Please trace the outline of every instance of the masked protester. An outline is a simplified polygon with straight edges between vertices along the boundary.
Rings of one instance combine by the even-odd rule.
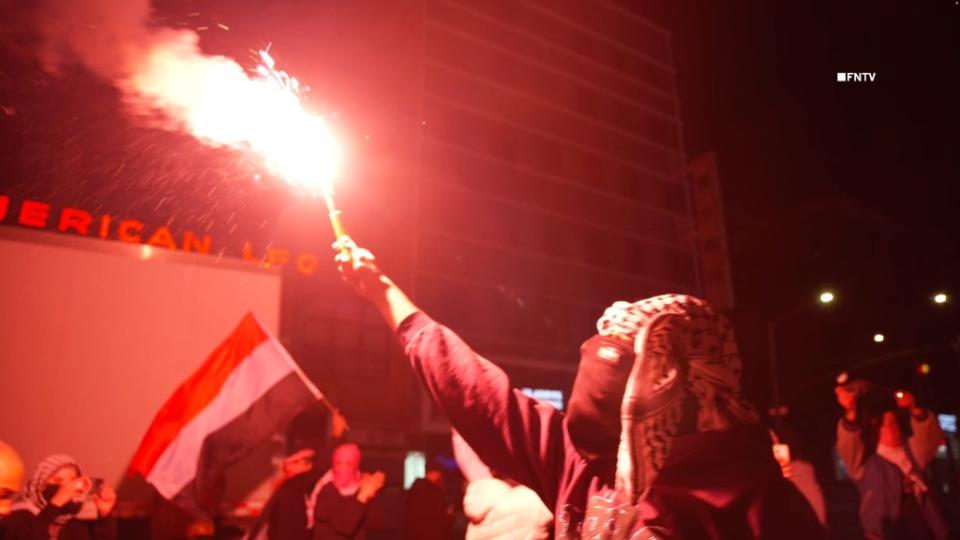
[[[312,534],[307,523],[307,501],[315,485],[326,470],[325,465],[330,462],[331,447],[341,443],[344,434],[349,428],[346,418],[339,410],[333,410],[330,424],[332,440],[328,441],[326,437],[309,436],[292,438],[289,442],[288,453],[281,466],[281,477],[257,522],[245,536],[245,540],[311,540]]]
[[[557,540],[580,538],[614,539],[643,538],[821,538],[823,531],[806,501],[783,477],[770,451],[769,436],[739,392],[740,363],[729,324],[701,300],[681,295],[666,295],[631,304],[617,303],[598,321],[598,334],[582,345],[580,365],[567,416],[514,390],[504,372],[475,353],[460,337],[425,314],[374,264],[372,255],[347,240],[334,247],[348,250],[337,257],[342,277],[376,306],[397,335],[414,370],[459,433],[490,468],[534,490],[556,517],[554,530]]]
[[[8,522],[7,540],[114,540],[118,534],[116,520],[110,516],[116,502],[116,493],[112,488],[83,475],[79,466],[71,457],[64,455],[53,455],[46,458],[39,464],[21,497],[14,503]]]
[[[372,501],[385,484],[385,476],[382,472],[362,473],[360,469],[362,455],[358,445],[351,443],[341,445],[334,450],[332,458],[331,469],[321,477],[314,487],[307,502],[307,523],[314,540],[365,540],[367,528],[376,528],[379,517],[370,507]]]

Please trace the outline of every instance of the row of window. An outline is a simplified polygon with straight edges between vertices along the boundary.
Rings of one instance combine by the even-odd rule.
[[[594,150],[611,154],[627,162],[645,163],[654,168],[668,173],[680,167],[679,146],[676,125],[651,116],[646,118],[641,125],[632,126],[628,129],[610,124],[591,120],[554,107],[539,95],[548,95],[555,90],[541,89],[532,96],[520,95],[443,66],[428,64],[425,71],[424,93],[439,100],[452,102],[461,107],[486,113],[507,121],[528,126],[535,130]]]
[[[562,177],[551,177],[537,171],[531,164],[523,165],[498,158],[490,153],[471,152],[454,145],[427,139],[423,146],[423,176],[425,180],[453,184],[530,206],[634,233],[650,235],[666,242],[685,244],[688,237],[686,196],[682,184],[638,175],[623,189],[602,191],[598,188],[604,185],[603,179],[596,178],[605,171],[588,170],[586,165],[570,169]]]
[[[505,14],[495,17],[490,16],[489,8],[475,2],[452,4],[444,0],[428,1],[427,18],[428,26],[444,26],[494,47],[507,50],[517,56],[530,59],[543,66],[549,66],[586,81],[595,81],[597,86],[608,89],[624,97],[648,102],[670,114],[674,111],[673,101],[672,74],[658,67],[653,73],[631,71],[632,65],[620,65],[603,51],[599,55],[589,56],[589,40],[596,41],[595,37],[589,37],[587,42],[576,41],[580,36],[555,36],[535,35]],[[516,2],[496,2],[508,9]],[[541,34],[548,30],[536,28]]]
[[[618,9],[606,2],[601,1],[585,2],[580,1],[560,2],[553,0],[532,0],[532,3],[543,9],[551,11],[592,31],[603,35],[609,39],[652,58],[661,63],[672,65],[669,34],[650,23],[641,21],[638,16],[624,13],[622,8]]]
[[[680,163],[654,170],[653,164],[635,165],[640,160],[626,161],[605,153],[597,152],[506,123],[496,118],[439,101],[429,100],[424,103],[424,116],[429,126],[424,134],[429,138],[454,145],[477,153],[490,155],[496,159],[542,172],[546,175],[571,179],[598,189],[644,201],[648,195],[641,189],[643,185],[638,180],[648,176],[667,182],[673,181],[679,184]]]
[[[436,318],[481,345],[484,352],[527,356],[529,352],[522,343],[540,344],[540,353],[549,358],[573,351],[584,338],[592,333],[596,320],[604,306],[595,309],[573,305],[528,294],[520,294],[507,290],[499,290],[494,286],[472,285],[458,280],[429,275],[418,279],[418,302]]]
[[[669,291],[691,290],[695,284],[682,278],[691,276],[675,276],[674,280],[657,280],[644,275],[616,271],[602,263],[601,250],[605,248],[604,242],[594,242],[592,246],[587,246],[589,255],[595,254],[592,260],[576,261],[550,257],[533,252],[452,236],[439,231],[424,231],[419,241],[418,272],[443,275],[488,286],[502,287],[508,290],[523,291],[559,299],[573,304],[597,305],[620,299],[641,297]]]
[[[441,186],[422,190],[420,222],[429,230],[448,231],[461,236],[545,254],[578,262],[582,262],[670,283],[695,283],[694,257],[689,251],[672,247],[657,242],[658,237],[651,237],[649,241],[544,214],[501,201],[488,199],[470,192]]]
[[[471,11],[497,20],[500,24],[508,26],[516,32],[521,32],[539,39],[562,49],[569,53],[583,58],[612,70],[631,74],[651,85],[668,92],[672,90],[672,79],[670,71],[664,67],[667,57],[661,62],[655,62],[625,50],[597,36],[584,31],[569,23],[552,16],[544,11],[520,2],[505,2],[501,0],[457,0],[457,4]],[[430,5],[428,14],[433,15],[437,4],[446,4],[446,0],[433,0]],[[469,28],[477,26],[481,23],[475,15],[465,26]]]
[[[432,63],[458,68],[517,91],[536,96],[556,106],[576,111],[599,120],[649,137],[666,145],[676,145],[676,123],[670,120],[675,114],[675,104],[673,98],[657,93],[643,92],[641,88],[628,95],[614,93],[596,86],[596,80],[582,79],[552,67],[544,67],[512,53],[456,33],[444,27],[430,25],[426,30],[426,59]]]

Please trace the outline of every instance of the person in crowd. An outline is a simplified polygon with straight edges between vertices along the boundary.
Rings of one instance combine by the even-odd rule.
[[[341,444],[345,433],[350,427],[344,415],[338,410],[334,410],[330,417],[330,432],[332,439],[328,445],[325,438],[297,436],[291,439],[288,448],[288,453],[281,465],[281,476],[279,482],[270,498],[265,505],[260,517],[246,537],[251,540],[310,540],[312,536],[307,524],[307,498],[327,468],[315,466],[316,463],[330,463],[330,451],[325,449]]]
[[[425,314],[377,267],[371,253],[344,238],[336,244],[338,266],[344,280],[378,309],[397,336],[417,375],[453,425],[486,464],[499,473],[532,489],[555,515],[555,539],[564,540],[584,537],[602,539],[649,538],[821,538],[824,533],[808,503],[783,477],[771,454],[769,434],[759,425],[754,409],[741,398],[739,384],[740,365],[730,325],[700,299],[682,295],[665,295],[633,303],[617,302],[598,320],[598,334],[585,341],[567,415],[512,388],[506,373],[474,352],[460,337]]]
[[[0,439],[0,540],[6,540],[6,529],[5,518],[11,513],[11,506],[21,489],[24,473],[23,461],[15,450]]]
[[[918,406],[912,394],[904,391],[891,393],[855,381],[836,387],[835,394],[844,412],[837,425],[837,450],[850,476],[856,483],[860,496],[860,520],[866,536],[871,540],[926,539],[947,539],[947,527],[934,492],[930,488],[927,470],[944,438],[935,416],[930,411]]]
[[[0,440],[0,519],[10,514],[12,503],[19,493],[22,486],[24,471],[24,466],[22,460],[19,455],[11,446]]]
[[[443,473],[438,467],[431,467],[425,472],[425,477],[415,480],[405,495],[403,525],[403,538],[410,540],[451,540],[453,528],[453,513],[452,508],[447,499],[445,482]]]
[[[47,457],[38,465],[24,492],[13,505],[8,520],[7,540],[114,540],[117,535],[117,522],[111,515],[117,498],[114,490],[102,482],[83,475],[80,467],[71,456],[58,454]]]
[[[362,473],[360,469],[362,455],[358,445],[351,443],[346,443],[337,447],[333,453],[331,469],[321,477],[314,487],[307,502],[307,526],[312,532],[313,540],[365,540],[367,528],[376,528],[379,520],[376,511],[371,509],[371,504],[377,494],[385,484],[384,472]]]

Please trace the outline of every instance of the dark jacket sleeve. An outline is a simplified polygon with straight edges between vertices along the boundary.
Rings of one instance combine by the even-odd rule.
[[[118,533],[118,524],[116,518],[110,516],[98,519],[92,522],[90,526],[93,540],[116,540]]]
[[[13,512],[3,520],[3,524],[6,534],[3,540],[47,540],[45,537],[36,535],[33,531],[36,527],[37,517],[25,510],[19,510]]]
[[[843,418],[838,420],[836,432],[837,436],[836,450],[839,456],[842,460],[849,476],[855,481],[859,481],[862,477],[864,473],[864,464],[867,458],[866,447],[863,440],[861,431],[858,425]]]
[[[405,352],[414,369],[433,399],[445,413],[452,425],[490,468],[536,491],[551,509],[555,504],[566,448],[562,414],[551,406],[539,403],[511,387],[508,377],[500,368],[477,354],[455,333],[434,321],[421,311],[406,318],[398,329],[398,335]]]
[[[367,504],[362,503],[354,497],[341,495],[332,483],[323,487],[318,495],[314,514],[316,523],[315,530],[320,530],[324,524],[339,535],[351,538],[355,536],[364,525],[367,508]]]
[[[36,515],[24,510],[13,512],[7,519],[7,540],[49,540],[49,527],[58,513],[59,508],[52,505],[48,505]]]
[[[305,473],[286,480],[273,495],[268,503],[267,530],[267,537],[271,540],[307,540],[309,536],[307,529],[305,494],[308,493],[314,479],[310,473]]]

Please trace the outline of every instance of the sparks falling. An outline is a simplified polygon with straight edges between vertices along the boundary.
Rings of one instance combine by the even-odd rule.
[[[298,80],[278,68],[267,50],[259,51],[259,63],[252,73],[247,73],[235,62],[224,57],[199,54],[196,44],[196,34],[178,33],[159,47],[152,47],[141,66],[126,82],[133,91],[128,94],[140,97],[139,105],[163,112],[205,143],[253,151],[262,158],[267,169],[299,190],[329,200],[333,192],[333,181],[342,165],[342,149],[324,117],[305,109]]]

